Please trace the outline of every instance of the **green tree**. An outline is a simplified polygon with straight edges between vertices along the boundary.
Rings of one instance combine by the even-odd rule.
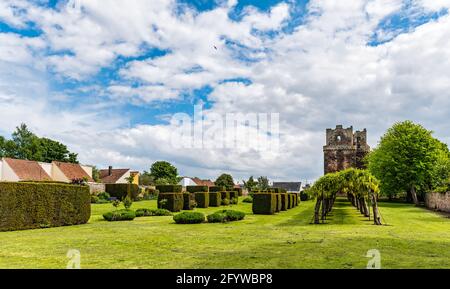
[[[178,172],[177,168],[168,162],[164,161],[159,161],[152,164],[152,165],[150,169],[150,175],[157,184],[162,184],[159,182],[164,182],[164,184],[177,184],[178,182]]]
[[[253,176],[250,176],[248,180],[246,181],[244,181],[244,187],[249,193],[253,190],[257,188],[258,184],[258,182],[254,180]]]
[[[417,190],[423,190],[430,185],[430,180],[433,176],[433,172],[443,148],[441,142],[432,137],[432,132],[426,129],[422,126],[409,121],[404,121],[393,125],[385,134],[382,138],[377,148],[368,155],[368,167],[370,171],[375,177],[381,181],[381,191],[385,194],[389,196],[395,195],[403,192],[407,192],[407,201],[418,204]]]
[[[22,123],[20,126],[16,128],[12,135],[12,140],[14,143],[16,148],[15,153],[13,157],[20,159],[23,159],[41,161],[42,159],[42,151],[40,141],[38,137],[30,131],[26,125]]]
[[[149,185],[154,185],[155,183],[155,179],[154,181],[153,177],[150,172],[144,171],[139,177],[139,184],[142,185],[148,186]]]
[[[233,178],[230,174],[222,174],[216,179],[215,184],[217,186],[233,187],[235,184]]]
[[[101,182],[100,176],[100,172],[97,168],[96,166],[92,166],[92,179],[96,182]]]
[[[268,178],[264,176],[260,176],[258,179],[258,189],[261,190],[265,190],[269,189],[270,185],[269,187],[269,182]]]

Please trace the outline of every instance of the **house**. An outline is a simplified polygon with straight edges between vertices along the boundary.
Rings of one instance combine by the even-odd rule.
[[[214,182],[213,182],[210,180],[203,180],[199,178],[195,177],[194,178],[188,177],[183,177],[178,184],[184,187],[189,186],[206,186],[210,187],[215,186]]]
[[[273,182],[273,183],[272,187],[276,188],[280,188],[284,189],[288,192],[296,193],[300,193],[301,189],[301,182]]]
[[[89,182],[93,182],[92,177],[92,167],[69,163],[59,162],[46,163],[34,161],[6,158],[2,158],[0,162],[0,181],[18,182],[19,181],[56,181],[69,183],[76,179],[85,179]]]
[[[134,184],[138,185],[139,183],[139,177],[140,173],[137,171],[131,171],[131,169],[115,169],[111,166],[110,165],[108,169],[103,169],[99,171],[100,175],[101,182],[107,184],[125,184],[129,183],[128,180],[131,176],[133,179],[132,184]]]

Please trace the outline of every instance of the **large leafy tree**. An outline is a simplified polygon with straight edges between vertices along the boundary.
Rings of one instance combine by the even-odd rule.
[[[233,187],[235,184],[233,178],[230,174],[222,174],[216,179],[215,184],[217,186]]]
[[[432,132],[426,129],[422,126],[409,121],[404,121],[393,125],[385,134],[382,138],[377,148],[368,155],[368,167],[370,171],[375,177],[381,181],[381,189],[383,193],[389,196],[403,192],[407,192],[407,200],[418,204],[417,191],[422,191],[431,185],[429,181],[433,179],[433,173],[440,157],[443,153],[444,145],[432,136]]]
[[[159,185],[174,184],[178,183],[178,172],[177,168],[168,162],[164,161],[158,161],[154,163],[153,163],[150,169],[150,176],[154,181],[155,183]]]
[[[40,138],[30,131],[25,124],[22,124],[13,132],[11,140],[7,140],[1,136],[0,141],[0,157],[7,157],[45,162],[58,161],[78,163],[77,154],[70,152],[67,148],[67,146],[59,142],[46,138]]]
[[[269,187],[269,182],[268,178],[264,176],[260,176],[258,179],[258,188],[261,190],[265,190],[269,189],[270,185]]]
[[[248,192],[250,192],[256,188],[257,188],[258,184],[258,182],[254,180],[253,176],[250,176],[248,180],[246,181],[244,181],[244,188],[248,190]]]

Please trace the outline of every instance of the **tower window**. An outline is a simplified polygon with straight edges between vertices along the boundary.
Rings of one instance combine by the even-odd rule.
[[[340,142],[341,142],[342,138],[339,134],[336,138],[337,141]]]

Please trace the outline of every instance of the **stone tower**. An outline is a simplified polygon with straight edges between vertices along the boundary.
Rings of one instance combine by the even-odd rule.
[[[353,132],[353,127],[347,128],[344,129],[342,125],[337,125],[335,129],[326,129],[326,144],[323,149],[324,151],[324,170],[325,174],[340,171],[351,167],[364,168],[363,158],[364,158],[370,150],[370,148],[367,143],[367,130]]]

